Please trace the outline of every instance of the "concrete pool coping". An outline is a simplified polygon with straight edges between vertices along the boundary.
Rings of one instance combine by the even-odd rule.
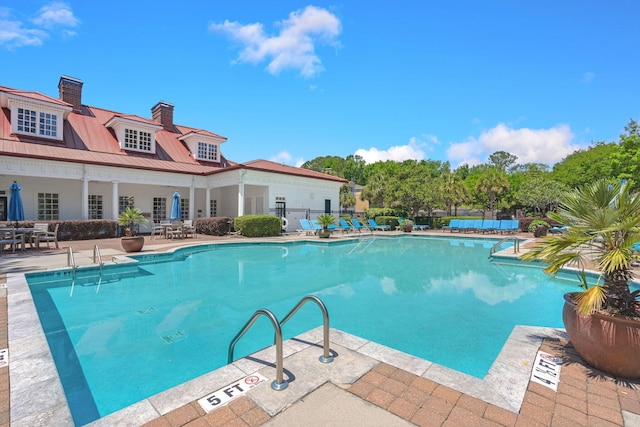
[[[284,342],[284,367],[296,377],[287,389],[278,392],[263,384],[250,392],[250,398],[272,416],[276,416],[304,397],[316,392],[324,383],[350,384],[378,363],[383,362],[459,391],[515,413],[519,411],[526,391],[534,359],[544,337],[563,338],[563,331],[554,329],[516,326],[487,376],[481,380],[335,329],[331,330],[331,348],[339,353],[332,364],[319,364],[317,358],[321,352],[321,327]],[[73,425],[62,387],[23,274],[7,274],[9,347],[11,351],[10,376],[11,412],[11,425]],[[260,372],[271,380],[275,377],[274,368],[264,364],[272,364],[275,358],[273,346],[246,358],[144,400],[98,420],[90,425],[140,425],[196,400],[253,372]]]

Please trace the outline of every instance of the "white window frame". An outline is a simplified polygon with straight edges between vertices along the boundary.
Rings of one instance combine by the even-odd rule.
[[[10,99],[8,103],[11,113],[11,133],[49,139],[59,141],[63,141],[63,133],[64,119],[66,110],[63,108],[57,108],[51,105],[47,105],[15,99]],[[25,123],[20,120],[21,109],[23,114],[26,111],[34,113],[32,125],[27,129],[22,128]],[[55,121],[55,127],[52,128],[51,120]],[[47,116],[49,120],[47,129]],[[44,123],[40,124],[43,119]]]
[[[115,116],[107,122],[104,126],[114,129],[119,145],[122,150],[154,154],[156,153],[156,145],[155,136],[156,132],[162,129],[162,126],[144,123],[125,118]]]
[[[196,159],[201,160],[218,162],[218,155],[219,149],[218,144],[209,143],[200,141],[198,141],[197,146]]]

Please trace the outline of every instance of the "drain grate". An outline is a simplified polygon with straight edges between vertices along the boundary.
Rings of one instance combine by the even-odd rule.
[[[162,336],[162,339],[167,343],[173,343],[182,339],[186,336],[184,332],[182,331],[174,331]]]
[[[144,315],[153,313],[157,311],[154,307],[148,307],[150,308],[139,310],[137,310],[137,313],[141,315]]]

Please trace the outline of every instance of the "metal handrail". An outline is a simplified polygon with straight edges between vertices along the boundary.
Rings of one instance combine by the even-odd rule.
[[[93,255],[93,263],[96,263],[100,265],[101,267],[103,264],[103,263],[98,245],[96,245],[94,246]]]
[[[329,318],[327,309],[323,302],[317,297],[313,295],[309,295],[302,298],[298,303],[283,319],[280,323],[281,328],[307,301],[314,301],[321,309],[323,316],[323,355],[320,356],[319,360],[324,363],[328,363],[332,362],[334,358],[330,355],[329,340]]]
[[[490,250],[490,255],[488,256],[493,256],[497,251],[501,245],[509,240],[513,239],[514,243],[513,247],[514,249],[514,254],[517,254],[519,251],[519,239],[516,237],[509,236],[502,239],[494,245],[492,247]]]
[[[271,387],[275,390],[284,390],[288,385],[288,381],[283,379],[283,352],[282,333],[280,324],[274,314],[267,309],[261,308],[256,311],[249,320],[233,339],[229,347],[228,356],[228,363],[232,363],[234,359],[233,356],[234,348],[237,342],[247,331],[250,328],[260,315],[266,316],[271,322],[274,328],[275,332],[276,358],[276,380],[272,382]]]
[[[76,268],[75,259],[74,260],[73,250],[71,246],[69,248],[68,246],[67,257],[67,266],[69,266],[73,268],[74,269]]]
[[[70,266],[72,269],[72,280],[70,292],[70,298],[71,296],[72,298],[75,285],[76,273],[77,267],[75,261],[74,255],[73,254],[73,250],[71,246],[68,247],[67,256],[67,266]]]

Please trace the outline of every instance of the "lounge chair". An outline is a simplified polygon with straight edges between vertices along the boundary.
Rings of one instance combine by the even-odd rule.
[[[301,219],[299,220],[301,228],[296,230],[299,235],[303,234],[308,235],[312,235],[316,233],[317,229],[311,223],[308,219]]]
[[[355,218],[351,220],[351,222],[352,226],[359,232],[361,232],[363,230],[370,231],[368,232],[373,232],[370,227],[363,225],[356,219]]]
[[[418,224],[414,223],[413,228],[417,230],[424,231],[429,229],[430,228],[429,225],[425,224]]]
[[[476,230],[484,234],[485,233],[495,233],[499,225],[499,220],[490,220],[486,219],[482,221],[482,225]]]
[[[569,227],[565,225],[558,227],[550,227],[548,231],[553,234],[557,234],[564,233]]]
[[[451,232],[456,231],[460,231],[460,224],[461,220],[459,219],[451,219],[448,225],[442,227],[443,231],[447,229]]]
[[[370,225],[370,228],[382,231],[388,231],[390,230],[390,226],[386,224],[381,225],[377,224],[375,220],[373,219],[369,219],[368,221]]]
[[[355,228],[344,219],[339,219],[339,227],[343,232],[355,232],[357,228]],[[357,230],[359,233],[360,231],[361,230]]]

